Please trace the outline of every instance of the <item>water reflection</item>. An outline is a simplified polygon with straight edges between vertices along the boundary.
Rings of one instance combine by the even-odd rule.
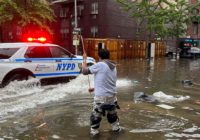
[[[0,106],[0,115],[1,119],[0,124],[0,139],[37,139],[42,140],[57,139],[64,140],[68,139],[73,140],[86,140],[90,139],[113,140],[133,140],[131,139],[142,140],[184,139],[200,139],[200,124],[199,120],[200,110],[199,106],[200,104],[199,94],[200,88],[200,81],[199,77],[200,73],[200,60],[196,60],[182,59],[175,61],[163,58],[163,59],[148,60],[144,59],[124,60],[118,61],[118,80],[117,82],[119,103],[121,107],[119,114],[121,124],[124,128],[123,132],[119,134],[116,134],[110,131],[111,129],[104,117],[100,129],[100,135],[97,137],[90,137],[89,132],[89,120],[92,104],[92,96],[87,92],[88,84],[88,78],[82,75],[69,83],[49,86],[30,86],[19,88],[21,83],[17,83],[8,89],[1,89]],[[189,96],[191,98],[177,102],[164,102],[164,104],[175,107],[172,109],[167,109],[161,108],[152,103],[143,102],[139,103],[134,103],[134,92],[144,92],[145,94],[152,95],[157,92],[161,92],[174,97],[174,96],[185,97]],[[180,82],[183,80],[191,80],[193,84],[191,85],[185,86]],[[93,77],[90,77],[91,83],[92,84]],[[13,114],[9,117],[8,119],[8,114]]]

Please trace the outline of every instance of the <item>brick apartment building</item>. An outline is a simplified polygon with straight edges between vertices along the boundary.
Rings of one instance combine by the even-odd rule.
[[[77,22],[78,28],[82,29],[81,30],[81,34],[86,38],[113,38],[115,39],[120,38],[124,39],[145,40],[146,38],[145,33],[137,36],[136,35],[138,29],[137,25],[132,18],[130,18],[128,14],[120,8],[120,6],[116,1],[112,0],[77,0]],[[57,21],[56,29],[53,31],[56,33],[60,36],[56,42],[60,43],[64,46],[67,45],[71,45],[72,39],[72,35],[73,29],[75,25],[74,16],[74,0],[52,0],[53,7],[55,12],[56,12],[57,18],[58,23]]]
[[[200,27],[199,22],[197,21],[193,21],[192,25],[191,26],[188,30],[188,35],[192,38],[199,39],[200,37],[200,29],[199,31]],[[189,0],[190,3],[195,3],[199,0]],[[195,13],[196,11],[196,13],[200,13],[200,9],[196,9]]]
[[[137,32],[141,30],[144,27],[137,26],[136,22],[131,18],[129,16],[120,6],[115,0],[77,0],[78,22],[78,27],[81,28],[82,33],[83,37],[88,38],[113,38],[117,39],[117,38],[137,40],[148,40],[146,39],[154,40],[156,37],[155,33],[150,36],[145,32],[138,34]],[[58,43],[62,42],[63,45],[71,44],[72,40],[72,34],[74,26],[74,0],[51,0],[59,22],[61,27],[59,27],[60,31],[54,31],[61,34],[60,39]],[[200,36],[199,27],[199,22],[194,21],[188,28],[188,32],[186,36],[182,38],[187,38],[187,37],[199,40]],[[175,49],[176,42],[174,39],[169,38],[167,41],[167,46]],[[190,3],[194,3],[198,0],[189,0]],[[199,13],[199,10],[195,11]]]
[[[119,4],[114,0],[77,0],[77,25],[81,30],[81,34],[86,38],[108,38],[121,39],[144,40],[149,39],[154,39],[157,37],[153,34],[149,36],[145,32],[142,34],[137,34],[141,27],[137,26],[136,22],[131,18],[129,16],[123,9],[121,9]],[[49,0],[53,9],[54,9],[56,17],[56,22],[50,23],[50,27],[53,32],[52,37],[52,42],[60,45],[70,50],[70,51],[74,52],[74,48],[72,45],[73,31],[75,24],[74,4],[75,0]],[[0,35],[1,42],[12,42],[21,41],[23,34],[23,29],[18,26],[10,24],[5,26],[1,29],[2,35]],[[188,29],[188,35],[192,38],[199,38],[200,34],[199,29],[199,23],[193,21],[193,25]],[[174,42],[168,41],[168,46],[174,46]],[[197,0],[191,0],[191,2],[195,2]]]
[[[143,34],[137,35],[137,30],[139,30],[136,24],[132,18],[130,18],[128,14],[120,8],[120,5],[116,1],[112,0],[77,0],[77,20],[78,26],[81,30],[81,34],[86,38],[116,38],[140,40],[145,40],[147,36]],[[52,38],[54,43],[58,44],[74,52],[74,48],[69,46],[72,46],[73,31],[75,22],[74,19],[74,0],[50,0],[52,8],[53,8],[56,16],[56,22],[50,23],[50,27],[53,32]],[[10,42],[21,41],[23,30],[21,27],[14,25],[10,24],[5,26],[2,31],[3,35],[2,37],[3,42]]]

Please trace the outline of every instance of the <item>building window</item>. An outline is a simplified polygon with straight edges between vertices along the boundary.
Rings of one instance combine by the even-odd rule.
[[[60,11],[60,17],[67,17],[67,13],[69,12],[69,8],[61,8]]]
[[[199,14],[199,9],[195,9],[193,13],[194,14],[196,15]]]
[[[78,5],[77,8],[77,15],[80,16],[82,15],[82,10],[84,10],[84,6],[82,5]]]
[[[60,31],[62,39],[66,39],[69,33],[70,21],[66,19],[63,19],[60,24],[61,24],[61,30]]]
[[[16,34],[17,36],[21,36],[22,32],[22,28],[18,26],[16,28]]]
[[[65,28],[62,28],[60,31],[62,39],[66,39],[67,38],[69,33],[69,29]]]
[[[94,26],[92,28],[91,26],[91,31],[92,37],[97,37],[98,35],[98,27]]]
[[[71,26],[73,26],[74,28],[75,24],[75,19],[72,19],[71,22]]]
[[[70,27],[70,21],[66,19],[63,19],[61,22],[61,28]]]
[[[98,14],[98,2],[93,2],[91,5],[91,14]]]
[[[13,39],[13,32],[9,31],[11,32],[8,32],[8,35],[10,39]]]
[[[193,34],[197,35],[198,33],[198,23],[193,23]]]

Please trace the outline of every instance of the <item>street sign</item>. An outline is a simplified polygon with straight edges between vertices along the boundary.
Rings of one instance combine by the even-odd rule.
[[[75,28],[74,27],[73,34],[76,35],[80,34],[81,30],[81,28]]]
[[[74,28],[74,31],[80,32],[81,30],[81,28]]]
[[[76,35],[73,35],[73,44],[74,46],[78,46],[80,43],[78,35],[74,34]]]

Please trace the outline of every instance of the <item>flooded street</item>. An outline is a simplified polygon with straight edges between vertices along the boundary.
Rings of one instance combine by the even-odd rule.
[[[85,76],[81,75],[68,83],[54,85],[40,86],[37,80],[33,79],[28,81],[14,82],[8,86],[0,90],[0,140],[81,140],[86,140],[90,139],[99,140],[200,140],[200,123],[199,119],[200,113],[200,60],[181,59],[176,61],[166,58],[151,61],[143,59],[122,60],[118,61],[118,79],[117,83],[118,91],[118,101],[121,108],[118,112],[120,119],[121,126],[123,127],[123,131],[118,134],[111,132],[111,128],[104,117],[100,127],[100,135],[96,137],[91,137],[89,133],[90,126],[89,123],[89,117],[91,112],[93,97],[87,90],[89,85],[88,77],[92,86],[93,76]],[[144,102],[138,102],[134,101],[134,92],[142,92],[148,95],[153,95],[159,102],[154,103]],[[161,104],[167,105],[175,108],[169,109],[157,106]],[[183,83],[182,80],[190,80],[192,85]]]

